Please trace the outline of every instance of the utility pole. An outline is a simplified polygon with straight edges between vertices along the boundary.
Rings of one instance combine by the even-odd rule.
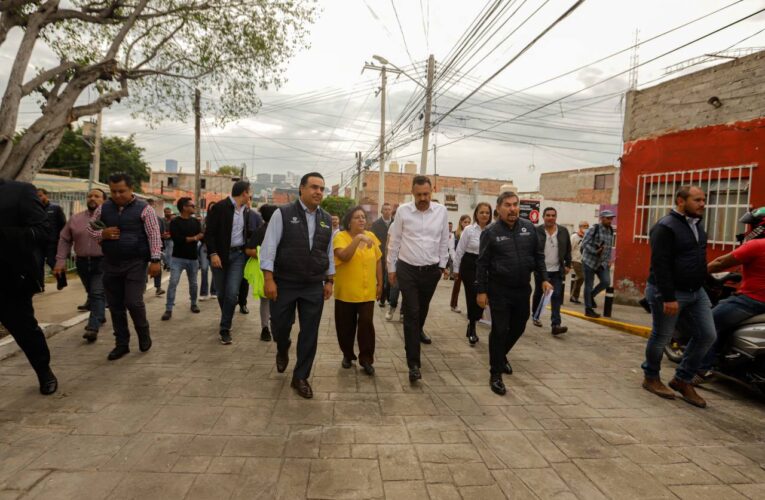
[[[360,205],[361,197],[361,191],[362,181],[361,174],[362,156],[362,152],[357,152],[356,155],[357,162],[356,166],[357,170],[357,176],[356,199],[356,203]]]
[[[431,54],[428,59],[427,74],[426,99],[424,117],[424,124],[422,148],[420,167],[420,175],[426,175],[427,169],[428,154],[431,119],[431,112],[432,92],[435,64],[434,56]]]
[[[100,172],[100,153],[101,147],[102,125],[102,111],[99,111],[97,118],[95,136],[94,150],[93,163],[93,182],[99,182]]]
[[[200,130],[201,112],[200,107],[201,93],[199,89],[195,89],[194,105],[195,125],[195,203],[201,207],[201,145]]]

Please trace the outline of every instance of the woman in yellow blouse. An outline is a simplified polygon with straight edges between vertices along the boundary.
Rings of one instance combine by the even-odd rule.
[[[359,353],[359,363],[368,375],[374,375],[374,363],[375,333],[373,323],[374,303],[381,297],[383,285],[380,242],[372,232],[366,230],[366,213],[362,207],[358,206],[351,209],[342,219],[344,230],[337,233],[334,238],[334,250],[336,270],[334,287],[335,303],[335,322],[339,345],[343,355],[342,368],[351,368],[353,360],[357,359],[354,350],[354,341],[358,335]]]

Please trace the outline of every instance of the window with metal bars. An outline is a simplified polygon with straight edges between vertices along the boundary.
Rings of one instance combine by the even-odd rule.
[[[706,207],[703,223],[708,236],[708,242],[712,248],[736,245],[735,235],[745,229],[737,221],[749,208],[751,191],[750,187],[755,165],[734,166],[639,175],[637,181],[633,241],[647,241],[650,229],[660,218],[668,213],[675,205],[674,194],[681,185],[697,185],[706,193]]]

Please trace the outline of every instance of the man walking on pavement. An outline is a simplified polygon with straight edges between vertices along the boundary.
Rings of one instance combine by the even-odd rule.
[[[550,302],[551,308],[551,326],[553,335],[559,335],[567,332],[567,327],[562,326],[560,311],[563,299],[566,276],[571,268],[571,240],[567,229],[557,224],[557,210],[552,207],[546,207],[543,212],[544,224],[536,227],[537,236],[545,254],[545,263],[548,279],[553,286],[553,291]],[[535,287],[532,304],[533,324],[538,327],[543,327],[538,315],[538,309],[543,299],[543,294],[539,275],[535,275]]]
[[[0,179],[0,322],[10,333],[27,358],[38,377],[39,389],[42,395],[52,395],[58,389],[58,382],[50,367],[50,354],[44,333],[39,326],[34,314],[33,295],[43,291],[43,254],[48,244],[48,219],[46,211],[36,193],[33,184]]]
[[[169,230],[165,223],[165,218],[156,215],[159,229],[162,236],[162,254],[161,259],[164,260],[167,266],[165,250],[166,241],[171,241],[163,238]],[[162,277],[162,266],[160,266],[160,270],[153,278],[154,282],[155,294],[157,297],[166,293],[161,287]],[[155,204],[155,200],[152,198],[148,198],[147,203],[156,214]]]
[[[573,279],[570,302],[577,304],[581,303],[579,299],[582,286],[584,282],[584,273],[582,263],[582,258],[581,245],[583,238],[589,227],[588,221],[581,221],[578,226],[578,231],[574,233],[571,237],[572,261],[572,265],[575,275]]]
[[[251,205],[248,205],[248,217],[247,221],[248,227],[247,229],[248,235],[252,235],[257,229],[261,227],[264,223],[262,216],[257,210],[252,209]],[[249,314],[249,310],[247,306],[249,291],[249,283],[246,279],[242,279],[241,281],[238,299],[239,310],[241,314]]]
[[[167,293],[166,308],[161,320],[166,321],[171,318],[178,284],[182,274],[185,270],[188,279],[190,299],[191,304],[190,309],[192,313],[200,313],[197,303],[197,274],[199,269],[198,256],[198,244],[204,237],[199,220],[194,217],[196,206],[189,197],[183,197],[178,200],[177,205],[180,215],[172,220],[170,224],[170,231],[173,242],[173,253],[171,263],[171,275]]]
[[[115,173],[109,176],[110,199],[94,211],[88,231],[93,238],[100,240],[104,256],[103,265],[103,282],[117,344],[108,356],[108,360],[117,360],[130,352],[129,346],[130,336],[127,317],[129,311],[135,327],[140,351],[147,352],[152,344],[143,296],[146,288],[147,262],[149,276],[154,277],[161,269],[161,235],[154,210],[145,202],[133,195],[133,179],[126,173]]]
[[[380,215],[371,226],[371,230],[381,243],[380,248],[382,252],[383,280],[383,290],[382,295],[379,301],[379,307],[384,308],[390,292],[390,286],[387,275],[386,256],[388,231],[392,222],[392,208],[389,202],[384,202],[382,206]],[[393,310],[389,311],[392,317]]]
[[[530,314],[529,303],[531,292],[530,278],[533,271],[544,293],[554,289],[547,276],[544,251],[531,222],[520,218],[519,199],[515,193],[503,192],[497,200],[498,221],[481,232],[479,254],[476,265],[477,301],[482,309],[491,304],[491,329],[489,341],[490,367],[490,386],[492,391],[503,396],[507,391],[502,379],[502,373],[512,374],[512,367],[506,357],[523,333]]]
[[[332,240],[331,216],[320,207],[325,188],[324,178],[319,172],[311,172],[302,177],[299,188],[300,196],[296,202],[280,207],[271,217],[261,249],[260,258],[265,280],[264,293],[271,301],[270,315],[273,337],[277,344],[276,363],[277,371],[282,374],[286,369],[289,361],[288,354],[291,343],[290,334],[297,308],[300,326],[297,348],[297,359],[290,384],[302,398],[312,398],[313,394],[308,381],[317,349],[318,331],[324,303],[332,296],[335,270]]]
[[[54,272],[58,276],[66,273],[66,259],[69,257],[73,246],[76,257],[76,267],[78,275],[86,291],[90,314],[83,338],[89,342],[95,342],[102,323],[105,322],[105,301],[102,264],[103,256],[101,247],[90,235],[88,230],[90,221],[96,209],[105,202],[106,194],[100,189],[96,188],[89,192],[87,198],[87,209],[72,216],[64,227],[60,234]]]
[[[231,330],[234,312],[237,305],[243,273],[246,262],[245,245],[249,237],[248,226],[250,195],[250,182],[240,180],[234,183],[229,197],[216,203],[208,214],[204,236],[212,269],[212,273],[221,314],[219,333],[219,340],[224,346],[232,343]]]
[[[609,210],[602,210],[600,214],[600,223],[594,225],[587,231],[581,243],[582,259],[584,274],[585,316],[599,319],[600,315],[593,310],[596,308],[595,297],[610,286],[610,260],[615,238],[612,223],[615,214]],[[599,280],[597,287],[593,288],[595,275]]]
[[[62,209],[59,205],[50,202],[48,196],[48,190],[41,188],[37,188],[37,195],[43,205],[47,215],[48,221],[48,237],[47,244],[44,250],[44,262],[41,266],[44,276],[44,265],[46,262],[52,272],[56,265],[56,255],[60,233],[63,229],[66,223],[66,217]],[[67,286],[67,282],[66,273],[56,275],[57,285],[57,289],[60,290]]]
[[[431,344],[431,339],[423,330],[432,297],[442,275],[448,276],[446,267],[449,259],[448,244],[449,239],[448,218],[446,208],[431,201],[432,187],[430,179],[425,176],[419,175],[414,177],[412,185],[413,202],[403,204],[398,208],[396,217],[390,227],[388,238],[387,265],[390,286],[398,284],[403,296],[404,328],[405,346],[410,382],[421,379],[420,343]]]
[[[706,200],[704,192],[696,186],[681,186],[675,196],[676,207],[667,215],[661,218],[650,230],[651,264],[646,293],[652,313],[652,331],[646,346],[646,358],[642,366],[645,376],[642,387],[663,398],[674,399],[676,395],[660,381],[661,363],[665,347],[672,337],[679,314],[683,314],[695,324],[690,330],[692,337],[685,350],[669,387],[680,393],[682,398],[689,403],[702,408],[706,407],[706,401],[695,392],[692,382],[707,352],[716,339],[715,325],[710,301],[703,286],[707,277],[706,247],[708,239],[701,220],[704,213]]]
[[[164,255],[165,261],[164,265],[166,270],[169,270],[172,259],[173,247],[173,242],[170,233],[170,224],[174,217],[171,207],[165,207],[163,211],[164,216],[162,219],[162,237],[164,245]],[[161,295],[158,291],[157,295]]]

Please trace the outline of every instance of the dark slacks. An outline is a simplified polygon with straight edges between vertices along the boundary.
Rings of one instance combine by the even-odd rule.
[[[426,266],[412,266],[399,259],[396,268],[398,282],[403,298],[405,349],[409,368],[416,366],[420,368],[420,334],[423,329],[427,316],[430,302],[440,279],[441,272],[437,264]]]
[[[6,290],[0,289],[0,322],[10,333],[24,353],[35,371],[39,375],[45,375],[49,367],[50,359],[50,354],[44,334],[40,328],[34,314],[32,295],[15,290]]]
[[[359,354],[359,363],[374,363],[375,333],[373,322],[374,310],[374,301],[357,303],[346,302],[335,299],[335,322],[339,346],[345,357],[351,360],[357,359],[354,350],[354,343],[358,336]]]
[[[379,303],[384,305],[388,300],[390,293],[391,288],[388,277],[387,265],[386,260],[386,256],[383,254],[381,262],[382,262],[383,280],[383,291]]]
[[[111,316],[117,345],[129,346],[130,336],[127,317],[129,311],[138,336],[143,337],[149,335],[149,328],[143,296],[146,288],[146,279],[148,263],[140,258],[124,260],[112,260],[104,257],[103,266],[103,281],[105,293]]]
[[[489,342],[491,373],[496,374],[502,373],[504,366],[507,361],[507,355],[524,332],[530,313],[529,301],[531,293],[531,287],[517,288],[510,288],[491,283],[488,292],[492,321]]]
[[[455,308],[458,306],[458,301],[459,293],[462,281],[462,276],[460,275],[454,279],[450,302],[450,307]]]
[[[474,322],[479,321],[483,315],[483,308],[477,305],[476,270],[477,254],[465,253],[460,264],[459,274],[464,286],[467,309],[468,320]]]
[[[45,250],[44,259],[42,264],[43,274],[45,276],[44,267],[46,263],[52,271],[55,267],[56,261],[57,246],[54,244],[53,246],[49,247]],[[56,279],[58,289],[61,289],[67,286],[67,277],[65,272],[60,275],[55,277]]]
[[[551,324],[553,327],[561,325],[562,321],[560,313],[560,309],[562,305],[565,285],[565,273],[561,271],[547,271],[549,281],[553,287],[553,292],[550,299],[551,315]],[[532,315],[535,315],[541,301],[543,293],[542,287],[542,283],[539,277],[535,274],[535,287],[532,300]]]
[[[295,321],[296,308],[299,315],[299,329],[297,349],[297,359],[293,373],[293,377],[297,379],[308,379],[317,350],[318,333],[324,304],[322,283],[296,283],[280,281],[276,280],[278,290],[277,299],[270,304],[272,334],[280,352],[288,350],[291,344],[290,335],[292,326]]]

